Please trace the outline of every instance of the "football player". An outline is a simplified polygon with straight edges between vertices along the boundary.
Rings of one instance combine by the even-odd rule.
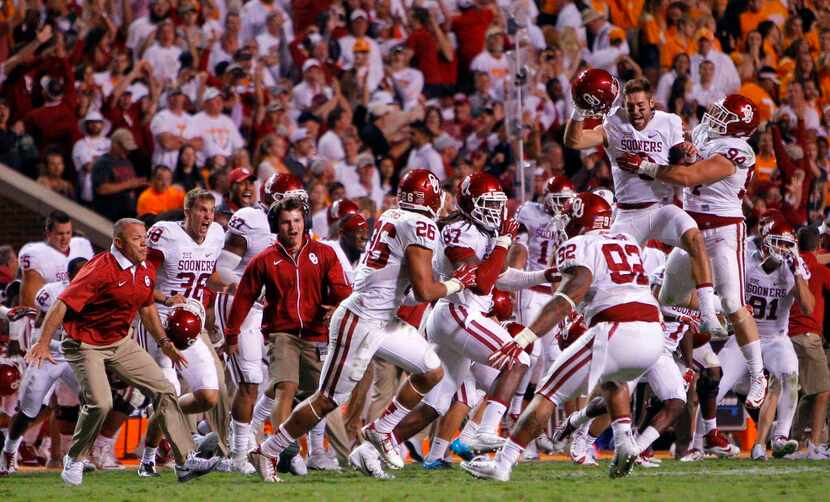
[[[699,297],[703,331],[720,334],[726,334],[715,313],[711,265],[700,230],[694,220],[680,208],[673,204],[674,188],[660,181],[652,182],[623,168],[618,159],[625,154],[647,157],[652,163],[665,164],[676,158],[682,158],[691,147],[684,141],[682,121],[679,116],[655,109],[649,82],[641,78],[628,81],[623,89],[623,106],[614,108],[619,92],[619,83],[604,70],[588,69],[578,74],[572,87],[574,106],[571,119],[566,124],[565,145],[580,150],[603,146],[610,160],[617,206],[613,227],[615,231],[628,233],[641,245],[652,239],[686,250],[691,258],[691,274]],[[603,118],[602,124],[592,129],[582,127],[586,118],[598,116]]]
[[[221,226],[214,222],[215,200],[209,192],[196,188],[187,193],[184,204],[184,220],[176,222],[161,221],[153,225],[147,232],[148,258],[157,271],[157,281],[154,295],[159,315],[163,324],[176,305],[192,300],[202,302],[204,291],[209,282],[221,283],[215,268],[216,262],[223,248],[225,237]],[[178,369],[188,386],[190,392],[180,396],[179,403],[184,413],[193,414],[212,410],[219,401],[219,379],[213,346],[200,337],[182,351],[188,362],[187,366]],[[159,423],[152,422],[148,425],[144,451],[139,468],[139,476],[146,477],[155,477],[155,457],[162,434]],[[137,333],[138,341],[156,360],[170,382],[181,394],[181,387],[171,360],[161,353],[152,337],[146,335],[143,325],[139,322]]]
[[[460,464],[462,468],[477,477],[506,481],[510,479],[511,470],[527,444],[538,436],[556,408],[579,393],[588,394],[598,385],[609,405],[616,451],[609,471],[612,478],[624,476],[629,473],[639,453],[632,433],[628,387],[623,382],[639,377],[658,360],[663,350],[663,337],[658,304],[652,295],[643,269],[640,248],[635,239],[629,235],[610,231],[612,214],[610,205],[598,195],[582,193],[573,199],[566,210],[568,217],[566,232],[570,238],[556,251],[556,266],[563,277],[560,287],[537,319],[513,341],[522,348],[563,319],[579,304],[590,329],[563,351],[540,384],[533,399],[514,427],[509,438],[492,461],[484,457]]]
[[[445,282],[437,282],[433,279],[432,258],[438,244],[438,230],[434,221],[441,210],[443,195],[438,178],[427,170],[418,169],[407,172],[398,184],[398,208],[386,210],[376,222],[374,234],[355,273],[354,291],[334,312],[331,318],[328,353],[322,372],[318,391],[294,410],[289,418],[259,447],[261,475],[265,481],[277,481],[276,462],[280,454],[347,398],[374,356],[389,360],[410,374],[387,410],[375,422],[364,428],[364,436],[378,451],[388,465],[402,467],[403,463],[390,432],[443,377],[440,360],[426,341],[416,334],[387,336],[385,327],[393,318],[407,290],[411,287],[418,301],[429,302],[460,291],[474,282],[476,273],[472,267],[464,267]]]
[[[617,157],[617,166],[632,175],[682,186],[684,207],[701,229],[707,253],[711,257],[715,286],[721,299],[723,310],[734,328],[736,338],[746,359],[751,379],[746,405],[752,408],[760,407],[767,392],[757,326],[754,318],[744,307],[744,267],[746,231],[742,208],[743,201],[755,164],[754,150],[746,141],[753,135],[759,125],[759,115],[756,105],[744,96],[733,94],[713,103],[691,134],[697,154],[692,156],[693,163],[667,165],[665,161],[648,158],[639,152],[625,152]],[[661,302],[669,305],[688,304],[693,287],[688,271],[693,268],[694,257],[675,249],[667,260],[666,283],[661,291]],[[701,309],[705,303],[701,296]]]

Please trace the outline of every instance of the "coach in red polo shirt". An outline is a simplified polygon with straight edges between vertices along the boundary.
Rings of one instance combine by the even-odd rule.
[[[109,252],[100,253],[87,263],[57,300],[44,319],[41,337],[26,356],[28,362],[37,366],[45,359],[53,362],[48,343],[61,323],[68,335],[62,342],[62,349],[78,380],[83,404],[68,453],[64,458],[64,467],[61,477],[69,485],[80,485],[83,477],[83,461],[99,432],[112,404],[111,390],[106,374],[108,368],[124,381],[154,398],[154,414],[149,420],[158,420],[171,441],[177,462],[176,471],[179,481],[186,481],[214,469],[219,458],[205,459],[199,457],[191,436],[188,424],[178,404],[175,391],[151,356],[138,345],[129,334],[131,324],[137,313],[164,353],[176,363],[186,365],[186,361],[165,335],[153,299],[156,272],[152,266],[145,262],[147,251],[145,226],[140,220],[122,219],[115,223],[113,243]]]

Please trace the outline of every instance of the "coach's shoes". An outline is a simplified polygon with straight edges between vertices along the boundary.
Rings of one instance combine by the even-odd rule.
[[[277,482],[282,482],[278,474],[278,463],[279,461],[277,457],[271,457],[265,454],[261,450],[260,446],[253,454],[257,460],[258,469],[264,482],[276,483]]]
[[[390,479],[394,479],[393,475],[388,474],[383,471],[379,454],[376,448],[371,444],[367,442],[363,442],[351,452],[348,458],[349,464],[356,470],[367,476],[385,480]]]
[[[689,449],[685,455],[678,460],[685,463],[692,462],[704,461],[704,454],[700,449],[692,448],[694,449]]]
[[[504,443],[504,438],[492,432],[478,432],[469,443],[469,447],[478,454],[481,454],[495,451],[502,447]]]
[[[370,424],[362,429],[364,439],[374,447],[380,455],[381,460],[389,467],[395,470],[400,469],[404,467],[404,461],[396,445],[392,433],[380,433],[374,428],[374,424]]]
[[[472,460],[475,456],[474,452],[470,448],[470,447],[459,438],[455,438],[450,445],[449,449],[456,455],[466,461]]]
[[[17,468],[17,462],[16,453],[10,453],[3,451],[0,454],[0,476],[12,474],[16,472]]]
[[[83,478],[83,473],[84,465],[83,461],[73,460],[69,455],[65,455],[63,460],[64,464],[61,476],[62,480],[68,485],[77,486],[81,485]]]
[[[160,475],[156,469],[155,463],[147,462],[140,462],[139,467],[137,471],[139,477],[145,478],[156,477],[160,477]]]
[[[767,459],[767,454],[766,447],[761,444],[755,444],[752,449],[751,454],[751,460],[766,461]]]
[[[503,466],[501,462],[499,462],[494,459],[490,459],[486,456],[482,455],[477,457],[472,460],[460,463],[461,468],[473,476],[480,479],[490,479],[505,482],[510,480],[511,468]]]
[[[615,449],[613,458],[609,468],[609,476],[613,479],[627,476],[631,471],[639,456],[639,449],[634,439],[633,434],[629,431],[620,438],[615,438]]]
[[[704,452],[708,454],[712,454],[722,458],[733,458],[740,454],[740,448],[730,442],[716,427],[704,436]]]
[[[799,446],[798,441],[781,436],[774,438],[772,445],[772,453],[774,458],[781,458],[797,451]]]
[[[215,469],[220,460],[220,457],[205,458],[201,458],[198,451],[194,449],[188,456],[184,465],[175,465],[175,471],[179,482],[186,482],[209,473]]]
[[[759,375],[750,379],[750,387],[746,397],[745,403],[747,407],[755,409],[760,408],[766,396],[767,384],[767,379],[765,375],[759,373]]]

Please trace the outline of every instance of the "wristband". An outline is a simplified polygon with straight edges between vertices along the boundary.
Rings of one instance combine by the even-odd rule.
[[[513,341],[523,349],[525,348],[539,338],[534,332],[527,328],[525,328],[513,338]]]
[[[573,102],[572,106],[571,121],[583,122],[586,117],[585,111],[580,108]]]
[[[447,291],[445,296],[449,296],[458,292],[464,289],[463,284],[458,280],[453,278],[447,281],[441,282],[445,287]]]
[[[507,235],[501,235],[494,239],[495,245],[496,246],[500,246],[506,248],[504,249],[509,249],[509,248],[511,244],[512,240],[511,236]]]
[[[656,163],[649,161],[644,160],[640,164],[638,170],[638,174],[642,174],[651,178],[656,178],[660,165]]]
[[[557,291],[553,296],[555,297],[559,297],[563,299],[570,305],[573,310],[576,310],[576,305],[574,302],[568,295],[561,291]]]

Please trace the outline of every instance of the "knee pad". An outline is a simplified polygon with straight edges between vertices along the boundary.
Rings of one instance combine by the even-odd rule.
[[[78,418],[79,414],[80,406],[73,406],[69,407],[65,406],[58,406],[55,412],[55,418],[67,422],[76,422]]]
[[[424,359],[424,366],[427,371],[432,371],[440,367],[441,367],[441,361],[435,352],[435,351],[431,349],[425,352]]]

